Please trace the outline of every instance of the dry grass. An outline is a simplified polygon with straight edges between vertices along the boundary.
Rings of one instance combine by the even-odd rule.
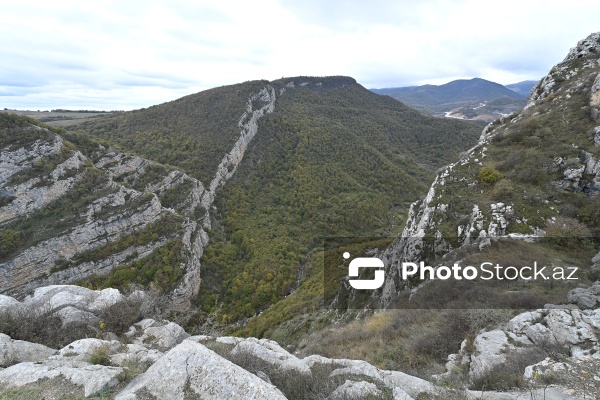
[[[449,353],[458,353],[462,340],[472,337],[482,328],[494,328],[499,324],[510,320],[515,313],[511,310],[386,310],[368,317],[363,320],[357,320],[345,325],[313,333],[303,340],[300,345],[302,355],[317,354],[332,358],[363,359],[381,369],[399,370],[429,379],[431,374],[445,371],[443,367]]]

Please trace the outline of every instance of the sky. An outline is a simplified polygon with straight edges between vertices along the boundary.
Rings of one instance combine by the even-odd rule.
[[[261,79],[271,80],[300,75],[318,76],[339,75],[351,76],[368,89],[444,83],[457,79],[481,78],[504,84],[541,79],[580,40],[600,29],[600,2],[596,0],[545,1],[527,0],[482,1],[478,0],[349,0],[341,1],[307,0],[201,1],[197,0],[135,1],[54,1],[0,0],[0,108],[40,110],[61,109],[128,110],[151,106],[214,87]]]

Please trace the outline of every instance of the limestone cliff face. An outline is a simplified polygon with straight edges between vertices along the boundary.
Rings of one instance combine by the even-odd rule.
[[[3,246],[0,252],[0,292],[21,296],[38,287],[49,284],[78,282],[91,276],[106,274],[118,266],[142,260],[171,241],[181,241],[184,264],[175,266],[182,269],[183,273],[175,288],[168,296],[172,307],[183,310],[189,307],[191,298],[198,293],[200,282],[200,260],[209,240],[205,229],[210,228],[209,212],[221,187],[233,176],[258,128],[258,119],[275,110],[275,88],[267,85],[248,98],[246,110],[240,110],[239,137],[230,151],[224,156],[208,188],[198,180],[179,170],[136,156],[98,145],[84,154],[77,146],[44,127],[22,121],[17,125],[5,122],[5,133],[23,139],[12,143],[0,143],[0,232],[4,241],[13,240],[14,246]],[[157,229],[166,219],[177,221],[176,226],[168,229]],[[144,235],[153,237],[142,241],[135,239]]]
[[[473,243],[483,243],[493,237],[512,236],[539,236],[560,217],[571,218],[591,229],[595,226],[594,219],[578,220],[579,210],[574,206],[576,193],[584,197],[584,202],[593,208],[600,193],[600,33],[596,33],[583,40],[535,86],[523,112],[493,122],[483,130],[479,144],[466,152],[462,159],[442,169],[433,183],[426,197],[411,206],[407,223],[402,233],[382,255],[390,266],[382,292],[376,295],[384,306],[405,286],[399,279],[399,264],[403,261],[417,260],[423,249],[424,236],[434,237],[437,248],[447,251]],[[482,170],[487,166],[494,175],[488,182],[483,179]]]
[[[4,148],[2,152],[3,172],[0,187],[2,191],[3,205],[0,209],[0,221],[3,232],[17,229],[24,224],[35,226],[39,219],[40,230],[48,230],[50,234],[31,238],[21,238],[22,245],[0,264],[0,291],[18,293],[51,282],[74,282],[92,274],[110,270],[127,257],[127,251],[96,261],[103,267],[95,269],[95,262],[82,263],[66,270],[56,271],[56,262],[60,260],[66,262],[78,255],[117,241],[123,237],[144,228],[148,224],[156,221],[171,211],[162,206],[156,194],[142,192],[125,187],[113,181],[109,172],[94,166],[90,159],[67,143],[57,134],[46,130],[47,140],[37,140],[31,146],[18,148]],[[80,215],[70,215],[69,207],[56,207],[73,200],[73,193],[81,190],[81,196],[89,196],[88,203]],[[43,226],[44,213],[57,213],[55,220],[70,218],[70,223],[59,229]],[[99,177],[98,186],[91,189],[82,183],[89,178],[92,172]],[[137,257],[142,256],[160,245],[161,239],[138,250]],[[25,135],[29,129],[44,129],[32,125],[15,132]],[[52,156],[61,157],[57,163],[53,163]],[[41,171],[31,171],[37,165]]]

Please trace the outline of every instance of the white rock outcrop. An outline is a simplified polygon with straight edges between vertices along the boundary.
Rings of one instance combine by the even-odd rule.
[[[217,400],[229,398],[262,399],[267,400],[286,399],[282,392],[277,388],[229,361],[221,357],[201,344],[196,342],[185,340],[168,352],[148,369],[144,374],[135,379],[122,391],[116,396],[116,400],[131,400],[138,399],[137,392],[143,389],[158,398],[163,399],[183,400],[187,391],[193,392],[208,400],[212,399]]]

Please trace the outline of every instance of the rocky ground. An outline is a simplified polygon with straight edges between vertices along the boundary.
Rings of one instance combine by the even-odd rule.
[[[397,371],[381,370],[362,360],[331,359],[316,355],[299,358],[271,340],[233,337],[191,336],[178,324],[164,320],[143,319],[119,330],[119,323],[152,310],[150,298],[139,291],[126,297],[113,288],[97,291],[69,285],[50,286],[37,289],[33,295],[20,302],[11,297],[0,295],[0,322],[3,332],[24,332],[16,328],[29,327],[37,341],[59,344],[52,347],[0,334],[0,399],[41,398],[75,398],[94,397],[117,399],[212,399],[235,398],[270,399],[434,399],[514,399],[518,398],[573,399],[593,398],[600,394],[600,357],[598,341],[600,334],[600,309],[588,309],[592,299],[600,304],[600,281],[593,286],[574,290],[569,299],[581,305],[549,306],[545,309],[519,314],[505,326],[489,332],[482,332],[471,340],[465,340],[459,353],[449,357],[448,372],[429,381]],[[515,360],[515,354],[551,349],[546,360],[524,368],[522,391],[493,392],[468,390],[458,378],[473,382],[491,371]],[[62,345],[57,337],[44,335],[39,315],[48,318],[47,326],[52,325],[52,318],[58,317],[59,327],[53,334],[68,337],[75,332],[87,336]],[[133,303],[137,313],[129,312]]]

